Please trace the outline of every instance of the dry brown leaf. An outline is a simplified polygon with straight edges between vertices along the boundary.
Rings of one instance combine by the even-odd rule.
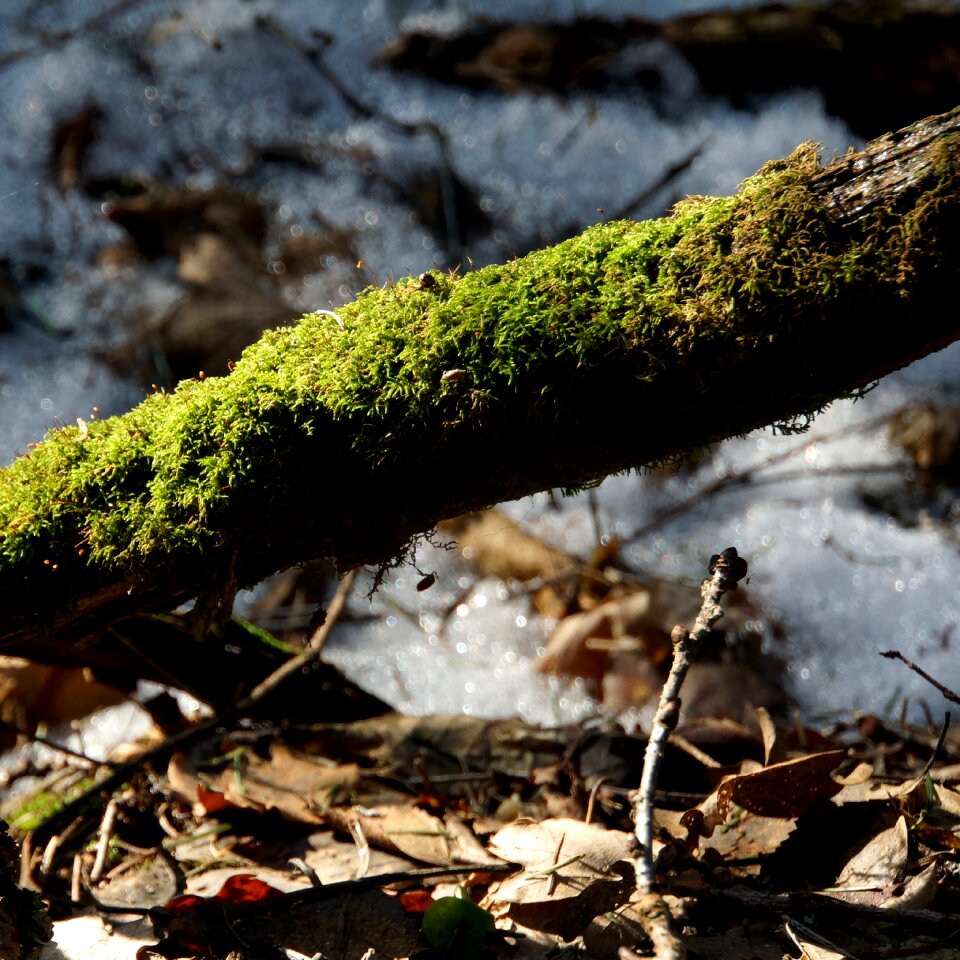
[[[785,759],[784,752],[784,746],[778,737],[776,727],[768,710],[764,707],[758,706],[755,711],[756,720],[760,731],[764,749],[764,765],[768,766],[774,763],[780,762]]]
[[[877,834],[846,863],[836,883],[827,893],[844,901],[892,910],[914,910],[927,908],[935,895],[938,885],[938,871],[936,862],[930,863],[924,870],[904,880],[909,858],[909,833],[906,817],[900,817],[894,826]]]
[[[490,840],[489,849],[501,859],[520,864],[531,874],[544,873],[545,878],[551,873],[558,873],[555,866],[562,861],[571,861],[578,872],[589,871],[597,878],[607,878],[612,865],[630,857],[635,849],[634,835],[571,819],[550,819],[539,822],[528,820],[515,821],[501,828]]]
[[[229,360],[238,358],[243,349],[265,329],[286,322],[290,316],[290,308],[282,302],[272,278],[266,273],[260,255],[213,230],[192,235],[182,241],[179,250],[178,276],[188,285],[189,294],[164,313],[152,319],[148,335],[171,361],[183,358],[184,374],[195,374],[201,369],[208,373],[225,373]],[[188,358],[195,358],[196,369],[190,369]]]
[[[374,809],[334,807],[327,810],[324,819],[329,826],[349,834],[358,829],[368,844],[378,849],[399,853],[420,862],[435,865],[447,865],[457,862],[472,862],[468,856],[464,859],[455,859],[459,854],[455,841],[442,820],[419,808],[407,805],[382,805]]]
[[[129,698],[129,693],[97,681],[88,669],[60,667],[34,663],[15,657],[1,656],[0,661],[0,718],[21,728],[33,731],[40,722],[52,727],[67,721],[84,717],[99,709],[120,703]]]
[[[881,907],[892,910],[919,910],[928,908],[936,894],[939,884],[939,871],[937,862],[933,862],[918,874],[910,877],[904,885],[902,891],[896,890],[893,895],[881,903]]]
[[[181,753],[173,754],[167,772],[171,794],[192,804],[198,801],[200,786],[221,796],[226,804],[237,807],[279,811],[287,819],[309,823],[325,822],[321,814],[341,790],[352,790],[360,779],[357,764],[322,764],[279,743],[270,746],[270,756],[265,759],[251,753],[244,753],[238,763],[210,773],[199,775],[190,758]]]
[[[934,790],[938,805],[942,811],[955,817],[960,818],[960,792],[953,788],[939,783],[934,783]]]
[[[499,859],[491,855],[464,820],[454,813],[447,813],[443,818],[449,837],[449,841],[455,862],[476,864],[493,863],[502,863]]]
[[[712,836],[701,840],[700,845],[701,852],[707,849],[713,850],[730,860],[747,860],[772,854],[795,831],[796,825],[793,820],[787,818],[758,816],[747,812],[737,819],[737,823],[727,830],[714,830]],[[760,874],[761,864],[755,864],[741,870],[746,874]]]
[[[745,810],[727,830],[717,831],[716,828],[724,823],[726,818],[718,813],[718,791],[714,791],[696,807],[683,813],[656,810],[655,823],[665,828],[670,835],[684,843],[689,849],[714,850],[725,858],[746,860],[769,854],[778,848],[796,829],[795,823],[789,818],[758,816]],[[760,872],[758,866],[745,871],[751,873]],[[752,761],[744,766],[753,766]]]
[[[597,549],[587,563],[542,541],[524,530],[498,510],[492,509],[456,518],[441,525],[441,529],[455,536],[464,556],[482,576],[490,576],[527,583],[536,582],[540,584],[531,594],[531,605],[540,615],[559,620],[579,609],[591,609],[614,588],[602,572],[615,558],[617,546],[611,543]],[[460,374],[456,369],[447,374]]]
[[[916,835],[921,841],[931,848],[950,851],[960,850],[960,833],[955,829],[947,829],[939,827],[925,819],[915,827]]]
[[[114,869],[104,882],[98,885],[95,892],[98,902],[112,906],[127,906],[146,907],[159,906],[178,894],[179,874],[170,858],[165,853],[153,853],[132,862],[126,861],[119,866],[123,869]]]
[[[538,728],[517,718],[494,720],[460,714],[410,717],[392,714],[345,724],[325,724],[312,728],[308,742],[312,753],[340,759],[362,757],[371,764],[405,779],[421,776],[425,767],[431,776],[444,773],[462,773],[466,770],[496,771],[527,779],[535,768],[551,767],[560,761],[568,747],[568,735],[563,730]]]
[[[845,787],[852,786],[869,782],[874,772],[874,767],[872,763],[861,761],[850,772],[842,776],[834,776],[835,781]]]
[[[144,257],[151,259],[162,256],[179,257],[183,246],[201,233],[216,233],[227,239],[238,249],[246,251],[252,263],[261,262],[260,250],[266,235],[267,219],[262,203],[254,194],[222,187],[200,190],[167,186],[161,183],[149,183],[143,192],[131,197],[115,200],[107,211],[109,218],[127,230],[133,242]]]
[[[554,62],[557,55],[557,39],[552,32],[541,28],[537,25],[508,24],[472,59],[461,62],[454,70],[463,78],[488,81],[503,90],[516,90],[530,84],[537,84],[545,81],[554,67]]]
[[[887,425],[890,440],[905,450],[913,459],[917,467],[923,471],[929,471],[955,469],[960,457],[960,408],[945,404],[939,405],[927,404],[904,410],[890,418]]]
[[[502,859],[521,864],[525,869],[492,887],[483,905],[496,914],[507,915],[528,926],[557,933],[567,938],[576,935],[595,917],[625,902],[633,886],[633,868],[631,859],[635,851],[634,835],[570,819],[551,819],[539,823],[527,820],[516,821],[502,828],[490,841],[489,849]]]
[[[844,783],[841,790],[832,798],[832,802],[838,806],[855,803],[884,802],[901,799],[902,784],[893,784],[880,782],[872,778],[854,783]],[[839,777],[837,782],[843,782]]]
[[[85,158],[89,149],[99,136],[104,113],[99,104],[91,103],[60,123],[54,131],[52,166],[58,190],[65,194],[81,185]]]
[[[735,777],[723,783],[718,789],[718,811],[724,819],[732,804],[761,816],[794,818],[805,813],[817,799],[831,797],[840,792],[842,786],[829,776],[846,756],[844,750],[835,750],[789,760],[748,775]]]
[[[785,924],[786,931],[795,944],[803,951],[800,960],[857,960],[851,954],[795,921],[787,918]]]
[[[936,765],[930,772],[931,779],[938,783],[948,783],[960,781],[960,763],[946,763]]]
[[[610,655],[611,644],[590,644],[597,640],[613,641],[622,645],[629,644],[632,650],[649,654],[665,649],[669,639],[669,631],[680,618],[674,618],[667,627],[663,625],[670,617],[656,601],[653,590],[643,589],[628,596],[602,604],[592,610],[571,615],[560,621],[548,641],[544,655],[537,663],[537,669],[542,672],[572,675],[589,678],[599,683],[603,678]]]
[[[289,818],[306,822],[319,822],[323,811],[343,792],[349,792],[357,786],[360,774],[356,764],[337,765],[320,763],[291,749],[283,744],[273,743],[267,760],[251,754],[241,778],[242,796],[257,803],[266,809],[276,809]],[[231,777],[224,791],[229,800],[237,795],[237,782]]]
[[[329,829],[315,831],[308,839],[309,849],[302,855],[306,865],[314,871],[321,883],[326,884],[355,879],[359,876],[401,872],[410,868],[410,860],[398,854],[367,848],[364,867],[361,861],[356,841],[351,837],[345,838]]]
[[[908,861],[909,834],[905,817],[900,817],[894,826],[877,834],[846,863],[830,891],[831,895],[850,902],[879,906],[884,905],[906,869]]]
[[[300,236],[287,238],[279,256],[285,266],[285,277],[288,279],[328,270],[331,259],[340,262],[354,264],[360,259],[351,237],[346,232],[324,222],[322,232],[307,233]]]
[[[551,580],[576,569],[578,562],[569,554],[551,546],[528,533],[498,510],[488,510],[466,515],[441,524],[441,531],[454,535],[464,556],[482,576],[491,576],[506,580],[514,579],[525,582],[536,579]]]

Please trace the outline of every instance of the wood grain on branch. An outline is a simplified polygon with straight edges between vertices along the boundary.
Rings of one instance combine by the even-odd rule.
[[[586,484],[613,472],[658,462],[765,424],[790,424],[960,336],[958,259],[960,110],[885,137],[823,168],[812,145],[767,165],[731,198],[689,198],[661,221],[601,223],[572,240],[511,262],[457,275],[436,272],[362,292],[353,303],[272,332],[243,353],[230,376],[182,383],[172,395],[155,395],[125,416],[58,430],[0,474],[0,650],[29,656],[69,644],[135,612],[167,609],[189,597],[217,597],[299,561],[327,555],[342,569],[389,560],[442,518],[542,489]]]

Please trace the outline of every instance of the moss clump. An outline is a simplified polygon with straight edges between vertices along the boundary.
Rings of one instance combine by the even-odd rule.
[[[435,471],[437,451],[462,451],[487,428],[501,431],[511,455],[519,457],[523,429],[552,462],[523,479],[499,478],[493,492],[514,497],[539,484],[575,482],[630,465],[631,457],[682,454],[683,448],[818,406],[843,389],[832,382],[814,388],[801,376],[794,385],[771,380],[772,395],[739,401],[725,422],[709,416],[700,434],[689,423],[653,425],[656,441],[636,455],[621,451],[598,456],[596,469],[574,465],[564,425],[582,420],[580,399],[607,390],[619,405],[646,402],[662,417],[669,409],[713,408],[719,368],[738,371],[763,360],[788,363],[797,338],[824,337],[848,304],[910,299],[915,257],[896,218],[882,216],[868,227],[839,227],[810,183],[820,164],[814,147],[806,144],[785,160],[768,164],[729,198],[690,197],[660,221],[602,223],[557,246],[462,275],[435,273],[364,291],[332,317],[321,312],[269,333],[245,351],[230,376],[183,383],[171,394],[153,395],[124,417],[58,430],[0,474],[0,585],[44,592],[71,574],[63,595],[105,585],[195,593],[184,580],[202,575],[214,556],[221,565],[259,551],[239,567],[247,579],[306,557],[305,550],[339,556],[365,505],[351,501],[355,491],[370,492],[378,475],[395,485],[402,472]],[[447,503],[411,508],[416,480],[397,491],[397,527],[438,519]],[[935,196],[948,198],[956,192],[945,181]]]
[[[40,790],[10,812],[6,817],[9,826],[17,835],[22,836],[33,831],[60,809],[80,796],[93,786],[93,780],[85,779],[72,784],[63,794],[58,794],[51,790]]]

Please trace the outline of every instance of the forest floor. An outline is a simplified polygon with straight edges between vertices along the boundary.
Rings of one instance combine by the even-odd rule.
[[[233,708],[200,719],[163,691],[144,704],[154,723],[139,742],[118,744],[101,764],[39,738],[8,753],[6,817],[23,853],[18,884],[43,898],[56,940],[39,954],[45,960],[181,958],[474,958],[679,956],[651,942],[637,885],[636,796],[647,740],[634,704],[656,699],[659,677],[669,662],[667,636],[691,595],[667,586],[618,584],[611,550],[591,569],[563,567],[565,557],[493,513],[464,520],[460,534],[469,542],[496,523],[509,559],[549,565],[558,576],[531,578],[531,602],[544,608],[568,604],[544,656],[544,668],[593,674],[612,708],[575,726],[541,728],[518,719],[494,720],[465,715],[404,717],[315,657],[342,611],[354,579],[345,578],[294,674],[275,673]],[[762,658],[732,664],[719,631],[691,672],[679,723],[667,742],[654,803],[654,854],[659,888],[689,957],[707,960],[906,956],[955,957],[960,949],[960,897],[956,861],[960,840],[960,736],[932,720],[923,730],[861,714],[824,728],[786,711]],[[36,717],[86,693],[90,707],[122,695],[73,671],[26,667],[7,703]],[[30,894],[7,894],[7,936],[24,944],[16,960],[50,933]],[[729,630],[736,633],[748,600],[739,589],[728,597]],[[283,602],[303,572],[286,577],[273,602]]]

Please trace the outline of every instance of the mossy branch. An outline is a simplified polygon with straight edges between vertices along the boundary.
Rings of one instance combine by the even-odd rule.
[[[660,221],[602,223],[571,240],[503,265],[452,275],[436,272],[365,291],[335,314],[319,312],[268,334],[244,353],[229,376],[182,383],[172,394],[154,395],[125,416],[54,431],[0,474],[0,595],[3,599],[2,648],[29,655],[42,645],[73,640],[136,611],[165,609],[189,597],[252,582],[297,561],[328,555],[343,569],[387,560],[441,518],[548,487],[582,485],[614,472],[668,459],[713,441],[771,423],[790,424],[960,335],[958,238],[960,110],[915,125],[822,168],[814,145],[806,144],[785,160],[769,163],[729,198],[689,197]]]

